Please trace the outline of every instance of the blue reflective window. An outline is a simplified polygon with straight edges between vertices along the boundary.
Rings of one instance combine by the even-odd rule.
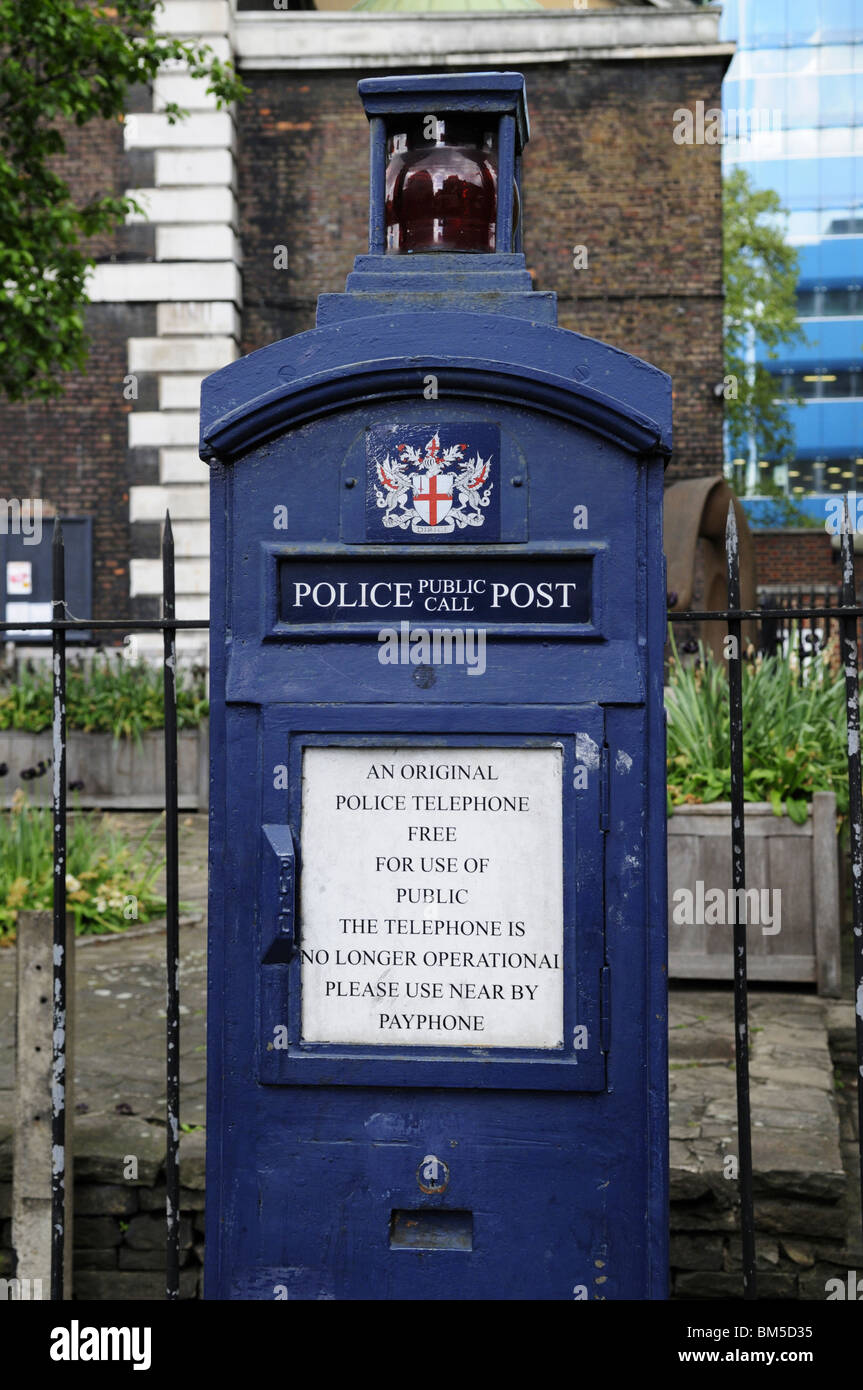
[[[817,51],[818,55],[818,67],[820,72],[826,73],[847,72],[854,68],[854,51],[851,44],[831,44],[820,46]]]
[[[811,210],[807,211],[791,211],[787,221],[787,236],[795,238],[810,238],[819,235],[822,231],[821,216],[818,212]]]
[[[815,158],[823,152],[819,138],[821,132],[816,129],[805,127],[788,133],[785,138],[784,152],[787,157],[804,158]]]
[[[751,101],[746,103],[761,111],[770,111],[777,110],[785,112],[787,104],[786,100],[787,78],[783,75],[770,77],[760,76],[752,79],[751,84],[739,84],[751,86]]]
[[[795,159],[786,162],[786,181],[783,196],[786,206],[790,209],[818,208],[824,202],[819,191],[819,161],[815,159]]]
[[[820,168],[820,185],[821,197],[820,201],[822,206],[840,206],[853,203],[855,188],[855,173],[860,187],[863,168],[863,161],[849,157],[838,157],[821,160]]]
[[[850,155],[854,153],[854,130],[850,127],[833,127],[825,126],[820,130],[819,151],[823,156],[834,155]]]
[[[820,11],[821,41],[825,43],[850,42],[856,35],[856,27],[857,19],[855,15],[856,5],[854,0],[820,0]],[[791,5],[792,10],[799,7]],[[810,7],[815,10],[815,4]]]
[[[734,76],[727,76],[722,85],[722,96],[723,106],[730,106],[739,107],[750,104],[752,84],[751,79],[744,79]]]
[[[818,0],[791,0],[787,7],[787,23],[786,34],[788,44],[811,44],[816,40],[819,26],[819,7]],[[761,0],[750,0],[751,7],[758,9]]]
[[[819,95],[819,124],[823,126],[835,126],[852,124],[854,118],[855,84],[859,76],[831,74],[819,77],[817,84]]]
[[[821,124],[819,117],[819,83],[808,76],[788,79],[788,90],[791,98],[783,107],[783,118],[788,128],[807,127],[815,127]]]
[[[772,189],[778,193],[783,203],[787,205],[787,184],[788,170],[791,164],[796,162],[781,160],[753,161],[747,168],[754,186],[761,189]]]
[[[745,53],[747,71],[753,75],[768,74],[772,75],[781,74],[787,71],[787,50],[779,48],[775,49],[762,49]],[[795,50],[808,54],[809,50]]]
[[[801,73],[805,71],[814,73],[817,69],[818,52],[817,48],[810,46],[790,47],[784,51],[785,65],[785,71],[790,74]]]
[[[736,42],[743,30],[742,21],[742,8],[745,0],[726,0],[722,7],[720,23],[720,37],[722,42]]]
[[[859,235],[863,230],[863,218],[857,214],[850,208],[834,208],[825,210],[819,215],[820,219],[819,234],[826,236]]]
[[[786,38],[786,0],[758,0],[757,4],[748,6],[745,15],[746,26],[742,34],[743,40],[755,48],[782,46]]]

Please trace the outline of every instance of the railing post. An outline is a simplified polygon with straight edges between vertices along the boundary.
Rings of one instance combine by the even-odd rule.
[[[728,660],[732,834],[734,989],[735,1047],[743,1273],[744,1299],[754,1299],[756,1295],[755,1254],[749,1077],[749,1035],[748,1020],[746,911],[741,922],[740,903],[745,901],[745,852],[741,621],[729,616],[728,625],[730,650]],[[733,499],[729,504],[726,537],[728,576],[728,608],[740,610],[739,547]]]
[[[167,978],[166,1035],[166,1299],[173,1301],[179,1297],[179,1121],[180,1098],[179,1011],[179,923],[176,671],[176,628],[167,625],[163,631],[164,720],[166,876],[166,964]],[[163,582],[163,617],[167,622],[175,618],[175,587],[174,546],[169,512],[166,513],[162,545]]]
[[[51,1300],[62,1301],[64,1297],[66,1107],[66,1002],[67,980],[66,942],[66,630],[61,627],[52,629],[53,708],[53,960],[52,999],[52,1061]],[[60,519],[55,519],[52,545],[52,619],[56,623],[65,619],[65,552]]]
[[[845,675],[849,797],[849,814],[852,869],[852,897],[854,952],[854,988],[857,1060],[858,1144],[860,1167],[861,1215],[863,1217],[863,794],[861,790],[860,728],[858,637],[858,619],[856,614],[841,617],[840,622],[842,656]],[[842,605],[856,607],[856,586],[853,539],[846,495],[841,542],[842,564]]]
[[[52,1288],[51,1276],[55,1223],[53,1217],[52,1153],[53,1143],[53,1060],[46,1042],[52,1024],[53,1004],[49,984],[54,956],[52,912],[35,910],[19,910],[16,926],[17,967],[15,1114],[12,1198],[12,1242],[17,1261],[14,1298],[47,1299]],[[70,981],[64,1033],[66,1077],[65,1098],[67,1112],[74,1105],[74,974],[75,952],[74,918],[67,915],[65,939],[67,977]],[[73,1175],[74,1145],[70,1130],[65,1144],[63,1229],[64,1233],[64,1289],[72,1290]]]

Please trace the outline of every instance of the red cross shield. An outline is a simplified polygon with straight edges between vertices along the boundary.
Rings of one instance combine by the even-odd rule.
[[[444,520],[453,505],[453,494],[454,474],[435,474],[428,476],[415,474],[412,479],[414,507],[424,522],[433,526]]]

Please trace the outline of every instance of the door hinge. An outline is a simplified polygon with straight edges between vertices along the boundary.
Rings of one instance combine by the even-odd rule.
[[[609,749],[607,744],[603,744],[601,749],[600,770],[600,828],[602,832],[607,832],[609,827]]]
[[[610,1044],[611,1010],[611,999],[610,968],[607,964],[600,968],[600,1050],[605,1053],[609,1052]]]

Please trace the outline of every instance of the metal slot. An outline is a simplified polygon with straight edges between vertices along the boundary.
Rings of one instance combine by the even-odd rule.
[[[473,1212],[463,1211],[422,1209],[418,1210],[392,1210],[390,1225],[390,1249],[454,1250],[473,1250]]]

